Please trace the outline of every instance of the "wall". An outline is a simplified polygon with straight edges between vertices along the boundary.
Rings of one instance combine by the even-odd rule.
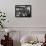
[[[46,0],[27,0],[29,1],[25,0],[0,0],[0,10],[1,10],[6,13],[7,19],[8,20],[10,21],[6,23],[5,26],[8,27],[46,27],[46,7],[45,3],[46,5]],[[32,6],[32,17],[30,18],[16,18],[15,15],[15,5],[17,4],[31,4]],[[27,1],[27,2],[26,3],[26,1]],[[28,3],[29,2],[31,3]]]
[[[0,10],[1,10],[6,13],[7,19],[6,23],[5,21],[5,26],[7,27],[14,27],[10,29],[14,29],[16,31],[21,31],[20,34],[21,32],[20,37],[21,35],[22,33],[22,35],[26,33],[27,35],[28,31],[30,34],[30,31],[42,31],[46,31],[46,27],[45,29],[46,25],[46,7],[45,3],[46,5],[46,0],[30,0],[27,2],[26,3],[27,0],[0,0]],[[30,18],[16,18],[15,15],[15,5],[17,4],[31,4],[32,6],[32,17]],[[30,27],[28,28],[14,28],[16,27]],[[25,33],[22,31],[27,31]],[[31,3],[28,3],[29,2]],[[9,29],[10,28],[8,28],[8,29]],[[17,35],[17,34],[16,33],[16,35]],[[18,40],[18,39],[17,38],[17,40]],[[45,33],[46,33],[46,32],[45,32]]]

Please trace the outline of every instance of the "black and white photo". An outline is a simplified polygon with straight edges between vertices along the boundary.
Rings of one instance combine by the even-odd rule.
[[[15,8],[15,16],[18,17],[31,17],[31,5],[16,5]]]

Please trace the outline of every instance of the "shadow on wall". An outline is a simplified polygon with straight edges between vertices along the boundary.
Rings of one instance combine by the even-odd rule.
[[[21,45],[20,41],[14,40],[13,41],[13,46],[21,46]]]

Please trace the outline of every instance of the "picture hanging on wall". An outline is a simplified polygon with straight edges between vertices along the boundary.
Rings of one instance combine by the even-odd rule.
[[[31,17],[31,5],[15,5],[15,17]]]

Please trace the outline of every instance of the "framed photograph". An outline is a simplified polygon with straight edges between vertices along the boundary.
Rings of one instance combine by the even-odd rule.
[[[15,8],[15,17],[31,17],[31,5],[16,5]]]

